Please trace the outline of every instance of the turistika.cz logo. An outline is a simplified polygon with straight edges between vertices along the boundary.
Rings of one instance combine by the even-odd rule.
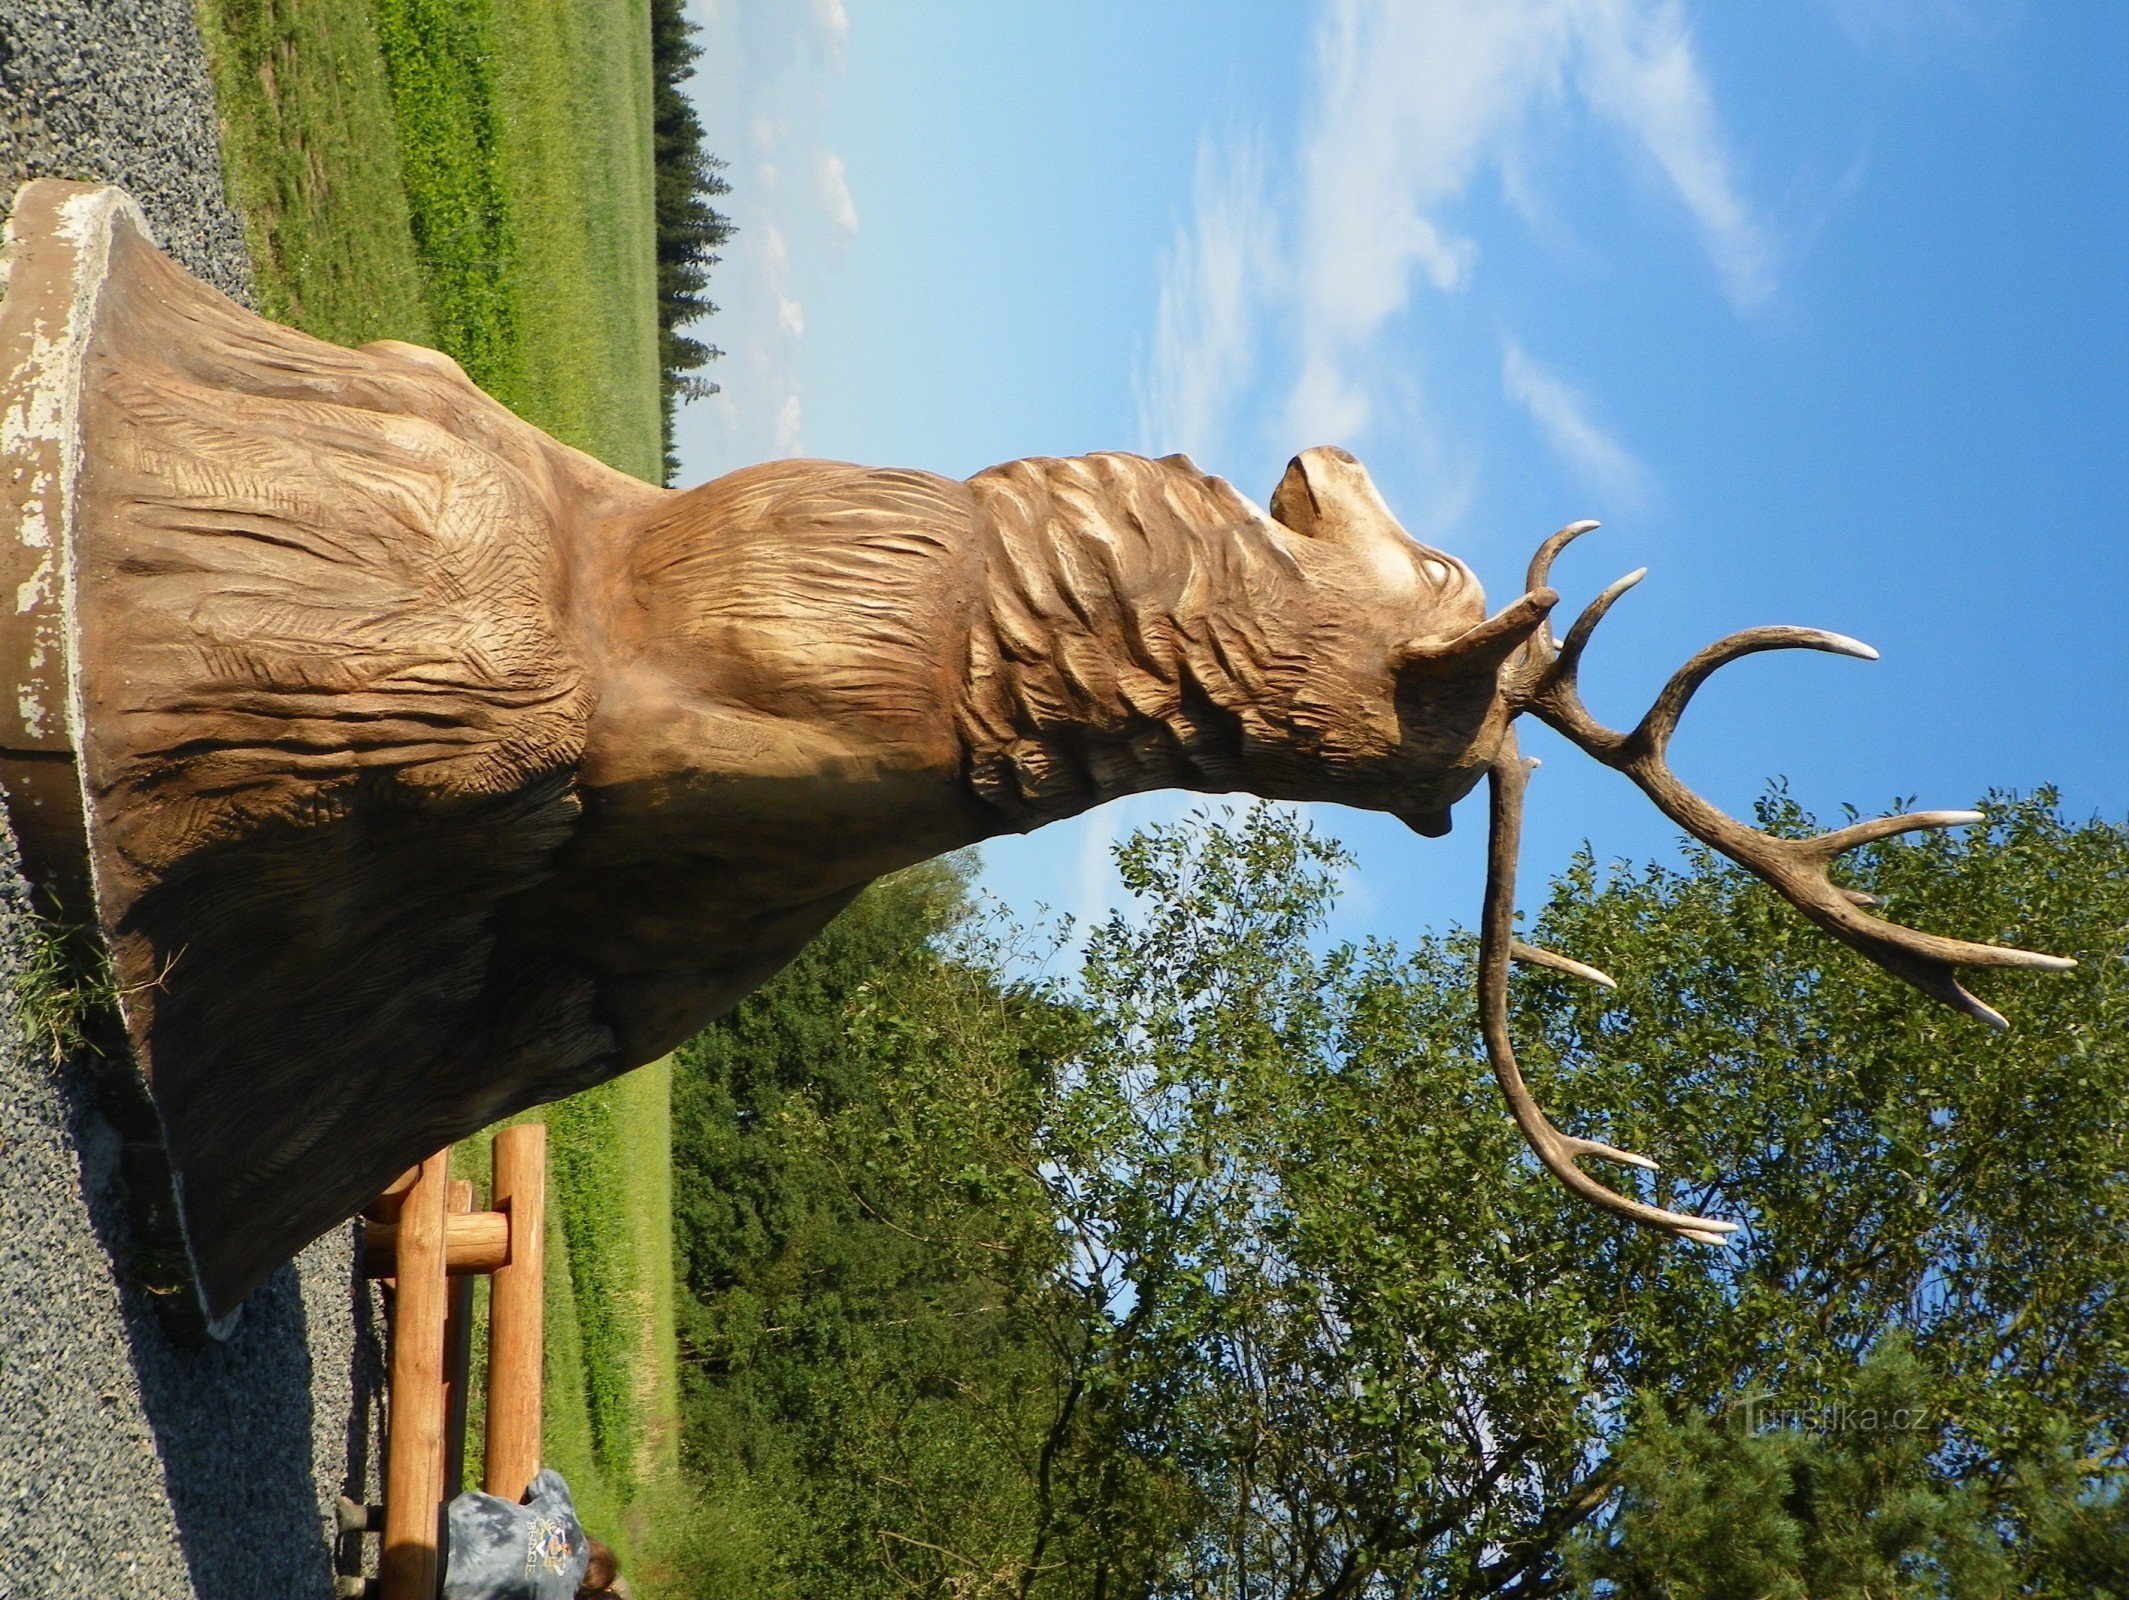
[[[1785,1405],[1772,1396],[1746,1396],[1735,1409],[1748,1433],[1760,1434],[1786,1430],[1819,1433],[1920,1431],[1927,1423],[1927,1406],[1918,1405],[1884,1408],[1871,1406],[1819,1405]]]

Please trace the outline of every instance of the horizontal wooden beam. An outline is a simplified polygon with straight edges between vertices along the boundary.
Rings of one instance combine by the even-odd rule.
[[[483,1211],[448,1215],[444,1224],[445,1269],[452,1274],[491,1274],[510,1262],[509,1219],[505,1212]],[[394,1277],[399,1229],[396,1223],[365,1221],[362,1232],[362,1270],[366,1277],[385,1278]]]

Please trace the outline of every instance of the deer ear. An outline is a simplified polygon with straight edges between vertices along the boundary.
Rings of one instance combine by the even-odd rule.
[[[1333,445],[1308,449],[1291,460],[1268,505],[1272,516],[1297,535],[1357,549],[1409,545],[1412,541],[1383,500],[1365,467],[1350,453]]]
[[[1456,672],[1484,671],[1490,675],[1543,624],[1560,597],[1551,588],[1536,588],[1500,612],[1446,642],[1408,641],[1391,649],[1392,670],[1401,676],[1408,674],[1432,676]]]
[[[1304,537],[1316,537],[1322,511],[1311,484],[1302,458],[1297,456],[1291,459],[1270,499],[1268,508],[1273,518],[1291,531]]]

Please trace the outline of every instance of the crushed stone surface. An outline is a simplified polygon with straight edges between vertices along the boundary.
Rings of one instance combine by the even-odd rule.
[[[352,1226],[320,1239],[255,1293],[226,1341],[186,1333],[137,1274],[117,1137],[83,1066],[55,1059],[27,1036],[15,988],[38,937],[13,841],[0,829],[0,1600],[114,1596],[130,1600],[264,1600],[332,1595],[332,1503],[342,1492],[373,1502],[380,1498],[384,1320],[378,1292],[355,1276]],[[162,246],[192,273],[248,304],[250,272],[240,223],[224,191],[213,97],[190,0],[5,0],[0,5],[0,209],[31,176],[121,183],[142,205]]]

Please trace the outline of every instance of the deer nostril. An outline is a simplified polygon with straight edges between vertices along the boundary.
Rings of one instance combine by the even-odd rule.
[[[1452,829],[1453,821],[1450,808],[1445,805],[1422,811],[1396,813],[1397,817],[1415,832],[1424,837],[1435,838],[1447,835]]]

